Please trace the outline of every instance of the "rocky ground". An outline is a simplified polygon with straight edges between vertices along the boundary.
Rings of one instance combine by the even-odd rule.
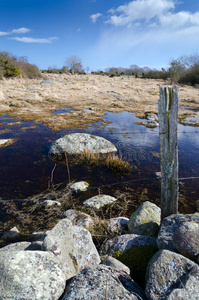
[[[159,89],[159,85],[167,85],[170,83],[160,80],[140,79],[127,76],[113,77],[94,75],[67,75],[47,74],[44,79],[12,79],[0,81],[0,114],[6,113],[17,118],[19,120],[32,120],[38,123],[42,122],[53,130],[59,130],[63,128],[79,127],[81,128],[88,123],[99,121],[106,111],[119,112],[124,111],[135,112],[137,116],[144,118],[146,112],[152,112],[157,113],[158,109]],[[193,87],[180,85],[179,117],[184,118],[189,116],[198,115],[199,94],[199,90]]]
[[[1,286],[0,293],[0,299],[60,299],[76,299],[80,300],[105,299],[114,300],[125,299],[129,300],[186,299],[198,300],[199,290],[199,233],[199,214],[181,215],[171,215],[164,219],[160,225],[161,213],[160,208],[147,200],[137,210],[133,212],[129,219],[124,217],[118,217],[107,220],[106,225],[109,234],[101,245],[95,246],[91,235],[98,221],[95,217],[73,209],[65,211],[62,219],[49,231],[36,232],[29,236],[29,242],[21,235],[21,241],[16,242],[20,235],[17,228],[13,228],[2,237],[9,244],[0,249],[0,282]],[[98,199],[98,203],[105,206],[110,205],[103,199],[109,195],[102,195]],[[96,199],[91,200],[93,210],[97,210]],[[59,204],[51,202],[52,207]]]

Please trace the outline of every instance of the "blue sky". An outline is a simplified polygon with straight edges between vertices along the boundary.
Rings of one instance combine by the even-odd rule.
[[[111,67],[128,67],[133,64],[140,66],[148,66],[152,68],[166,67],[171,59],[184,55],[199,54],[199,0],[178,1],[172,0],[136,0],[132,1],[116,0],[0,0],[0,51],[7,51],[17,56],[27,56],[30,63],[35,63],[40,69],[46,69],[50,66],[56,66],[60,68],[64,65],[67,57],[71,55],[76,55],[80,57],[85,68],[89,67],[91,71]]]

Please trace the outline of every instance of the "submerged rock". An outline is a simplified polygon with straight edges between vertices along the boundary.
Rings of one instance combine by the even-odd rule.
[[[148,300],[156,300],[154,299],[163,300],[167,299],[171,300],[177,299],[183,299],[198,300],[199,290],[199,266],[195,263],[179,254],[166,250],[160,250],[153,256],[148,266],[146,278],[147,280],[145,292]]]
[[[15,141],[15,139],[0,139],[0,148],[6,147],[12,145]]]
[[[90,134],[82,133],[73,133],[75,134],[70,134],[63,137],[55,141],[56,142],[51,145],[49,152],[49,158],[56,162],[63,161],[65,157],[65,153],[70,156],[80,155],[81,153],[86,151],[91,152],[95,154],[102,154],[113,153],[117,151],[117,148],[109,141],[102,137],[96,136]]]
[[[199,126],[199,115],[191,115],[191,116],[180,120],[181,124],[185,125],[194,126]]]

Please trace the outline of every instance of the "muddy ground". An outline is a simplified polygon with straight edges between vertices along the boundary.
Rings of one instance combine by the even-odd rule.
[[[167,81],[135,78],[128,76],[113,77],[94,75],[83,75],[47,74],[44,79],[9,79],[0,81],[0,115],[6,113],[20,120],[31,120],[37,123],[43,123],[51,129],[54,130],[77,127],[84,128],[86,124],[95,122],[100,120],[105,111],[118,112],[124,111],[135,112],[137,116],[143,118],[145,112],[158,112],[159,85],[169,85]],[[180,85],[180,100],[179,104],[181,108],[179,111],[179,117],[184,117],[192,114],[198,114],[197,110],[191,112],[189,108],[198,107],[199,103],[199,89],[189,86],[184,86]]]

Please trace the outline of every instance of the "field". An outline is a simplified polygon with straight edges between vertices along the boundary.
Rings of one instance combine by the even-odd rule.
[[[100,120],[105,111],[116,112],[126,111],[131,112],[135,112],[137,117],[144,118],[144,112],[158,112],[159,85],[169,85],[169,81],[136,78],[127,76],[113,77],[94,75],[76,75],[72,76],[63,74],[59,75],[47,74],[43,80],[29,79],[16,79],[2,80],[0,83],[0,115],[7,113],[19,120],[31,120],[37,123],[43,123],[51,129],[54,130],[77,127],[84,128],[88,123],[92,123]],[[179,117],[185,117],[191,114],[197,114],[197,110],[190,112],[189,108],[198,107],[199,101],[199,90],[190,86],[179,86],[180,90],[180,100],[179,104],[181,108],[179,111]]]

